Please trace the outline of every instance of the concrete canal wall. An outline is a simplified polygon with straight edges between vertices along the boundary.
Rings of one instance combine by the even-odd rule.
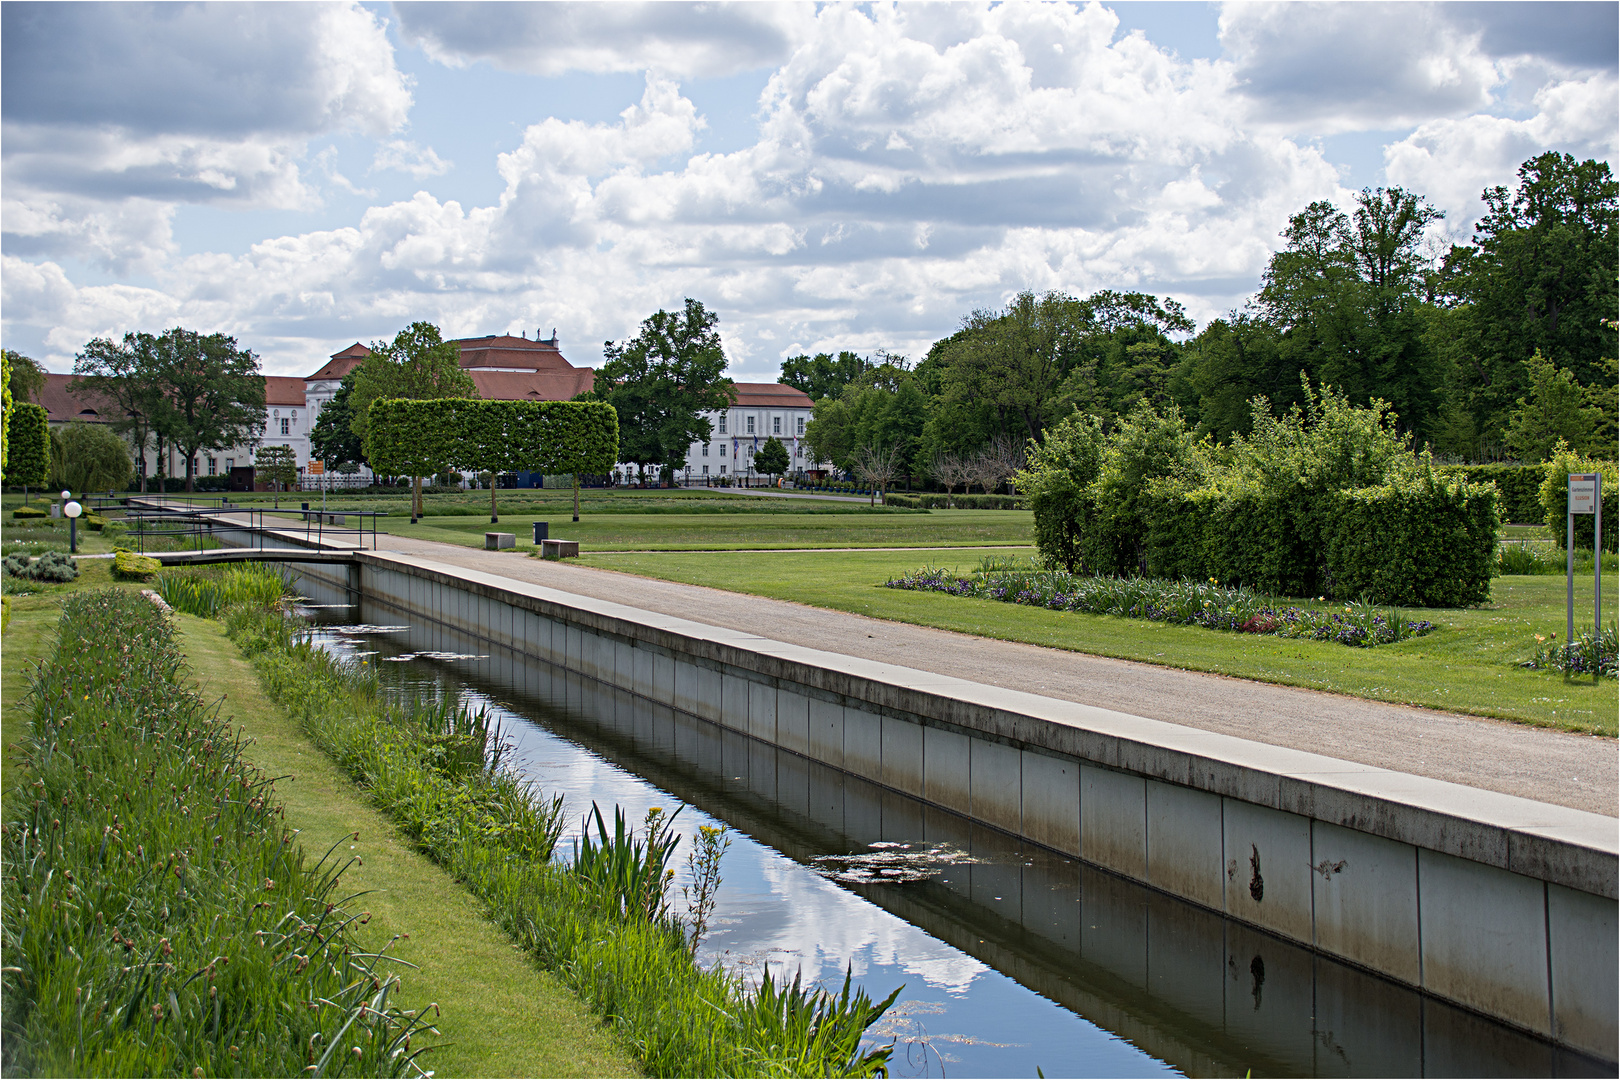
[[[763,638],[465,569],[387,553],[356,553],[357,572],[310,566],[300,572],[387,605],[407,620],[438,624],[720,725],[737,733],[968,817],[1582,1052],[1613,1061],[1618,1057],[1617,822],[1604,816]]]

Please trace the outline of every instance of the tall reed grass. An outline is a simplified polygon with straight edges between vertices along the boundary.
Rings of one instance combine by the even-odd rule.
[[[252,659],[270,696],[297,717],[312,739],[348,771],[417,844],[488,905],[493,917],[517,943],[557,974],[632,1047],[643,1069],[653,1076],[885,1076],[892,1045],[869,1046],[864,1033],[894,1001],[898,991],[877,1002],[847,978],[841,991],[770,979],[751,992],[735,972],[695,965],[692,948],[711,907],[723,837],[708,837],[709,864],[686,917],[670,910],[670,858],[679,838],[670,831],[675,816],[657,812],[635,830],[616,807],[611,831],[600,808],[593,808],[589,829],[568,860],[553,859],[565,812],[560,798],[549,799],[499,763],[500,738],[482,714],[465,709],[453,720],[453,699],[389,696],[369,667],[355,668],[310,645],[291,622],[267,610],[238,607],[225,615],[227,631]],[[466,740],[455,754],[441,754],[447,733]]]
[[[1335,642],[1356,647],[1368,647],[1425,635],[1437,628],[1431,621],[1410,619],[1397,609],[1379,607],[1366,602],[1334,603],[1319,609],[1292,605],[1242,587],[1224,586],[1212,579],[1205,582],[1081,575],[991,556],[965,578],[942,568],[925,567],[886,582],[887,587],[993,600],[1051,609],[1136,618],[1211,629]]]
[[[243,739],[188,687],[174,634],[154,604],[116,589],[77,593],[65,601],[54,649],[28,690],[24,762],[10,775],[9,811],[0,840],[6,871],[0,894],[6,965],[0,973],[3,1070],[6,1075],[415,1076],[429,1016],[399,1009],[397,963],[359,937],[365,918],[341,886],[346,863],[326,855],[310,863],[284,826],[270,779],[243,759]]]
[[[206,618],[215,618],[227,608],[239,604],[263,606],[273,604],[291,591],[292,574],[284,568],[262,563],[247,563],[225,567],[221,572],[216,568],[169,571],[157,575],[153,580],[154,589],[175,610]]]

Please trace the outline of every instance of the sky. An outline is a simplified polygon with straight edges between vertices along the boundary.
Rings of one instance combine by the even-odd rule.
[[[1007,3],[1003,4],[369,3],[74,4],[3,2],[0,9],[0,329],[4,344],[65,372],[90,338],[176,327],[230,333],[274,375],[306,375],[350,342],[382,339],[423,318],[451,337],[505,332],[558,337],[572,363],[598,365],[603,341],[633,337],[642,318],[695,297],[716,313],[734,379],[773,381],[783,358],[800,353],[885,350],[917,360],[975,309],[998,308],[1020,291],[1138,290],[1179,300],[1201,327],[1253,294],[1290,215],[1323,198],[1348,208],[1362,187],[1404,186],[1443,210],[1432,250],[1469,239],[1484,187],[1515,184],[1518,165],[1548,148],[1616,164],[1620,6],[1613,3]]]

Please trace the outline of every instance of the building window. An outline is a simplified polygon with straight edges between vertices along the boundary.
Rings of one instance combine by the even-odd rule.
[[[781,428],[782,417],[776,416],[771,419],[773,419],[773,435],[779,435],[782,433]]]
[[[194,457],[191,461],[191,472],[193,476],[200,474],[200,458]]]
[[[290,435],[290,419],[283,418],[279,421],[280,425],[280,434],[284,436]]]
[[[794,457],[797,459],[802,457],[802,448],[796,445],[794,451]]]
[[[722,462],[719,467],[719,471],[721,475],[726,474],[727,466]]]
[[[702,447],[702,456],[707,458],[710,454],[710,449],[708,444],[704,443]]]
[[[234,467],[234,458],[225,458],[225,469],[228,474]]]
[[[755,434],[755,418],[753,415],[749,415],[746,419],[746,433],[750,435]]]
[[[709,466],[706,464],[702,466],[702,474],[706,476],[709,475]]]
[[[209,476],[217,475],[217,458],[211,455],[207,457],[207,471]]]
[[[727,433],[727,414],[720,414],[718,421],[718,433],[723,435]]]
[[[806,422],[805,417],[801,416],[797,418],[797,435],[802,437],[805,433],[805,428]]]

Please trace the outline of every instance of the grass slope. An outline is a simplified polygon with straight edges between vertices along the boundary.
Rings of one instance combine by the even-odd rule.
[[[271,775],[297,777],[276,786],[291,828],[299,829],[304,847],[316,857],[346,832],[361,832],[354,849],[365,861],[344,875],[349,888],[375,890],[358,905],[372,910],[375,935],[410,934],[390,951],[422,968],[404,976],[407,999],[439,1001],[444,1011],[439,1023],[446,1045],[422,1063],[442,1076],[635,1076],[632,1060],[557,978],[536,968],[485,915],[474,897],[425,857],[414,852],[350,782],[264,697],[255,673],[216,623],[181,615],[180,620],[188,662],[205,695],[225,698],[222,710],[255,739],[250,758]],[[24,724],[22,702],[33,664],[47,654],[64,592],[110,583],[107,561],[82,561],[80,579],[27,596],[12,596],[13,614],[0,650],[0,732],[8,777],[17,755],[11,746]]]
[[[959,632],[1407,704],[1608,735],[1616,734],[1615,684],[1568,680],[1555,673],[1526,671],[1514,665],[1534,652],[1536,634],[1564,633],[1564,581],[1554,577],[1511,577],[1496,579],[1490,604],[1467,610],[1411,610],[1412,617],[1433,619],[1442,628],[1426,637],[1370,649],[1257,635],[1240,635],[1117,617],[1053,612],[1004,603],[886,589],[881,583],[926,561],[964,571],[977,564],[977,554],[946,550],[909,552],[587,554],[584,564]],[[1591,584],[1577,582],[1577,623],[1591,618]],[[1605,613],[1617,611],[1613,577],[1605,577]]]

